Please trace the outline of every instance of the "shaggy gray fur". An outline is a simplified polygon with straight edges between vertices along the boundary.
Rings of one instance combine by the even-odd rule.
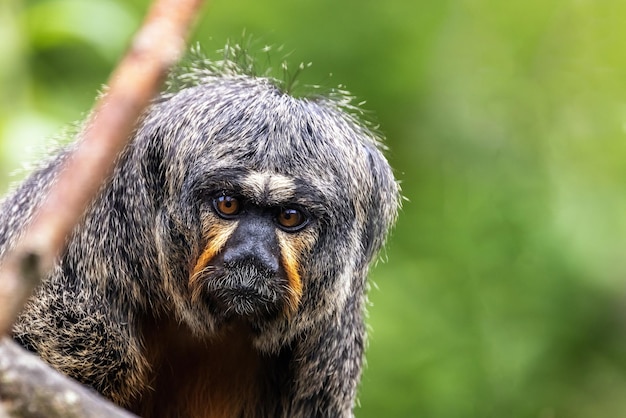
[[[379,138],[359,122],[334,99],[297,99],[280,90],[272,80],[232,74],[209,73],[188,74],[197,84],[159,97],[145,113],[132,141],[119,158],[113,174],[69,238],[66,251],[51,274],[37,290],[14,328],[14,339],[55,367],[127,407],[139,403],[157,372],[144,352],[144,324],[170,318],[188,328],[198,339],[212,336],[224,325],[205,304],[190,297],[188,286],[190,271],[206,244],[203,225],[213,215],[208,192],[237,188],[248,173],[278,174],[291,180],[295,188],[292,202],[306,209],[312,219],[303,232],[313,244],[298,259],[304,292],[294,315],[278,315],[267,321],[257,320],[250,337],[254,346],[263,356],[280,358],[282,366],[267,383],[268,389],[259,404],[245,407],[241,416],[294,417],[350,417],[354,406],[365,344],[364,310],[368,269],[383,244],[396,215],[400,192],[391,170],[380,149]],[[71,146],[37,170],[0,203],[0,259],[13,246],[58,173]],[[278,287],[266,290],[269,303],[277,298]],[[246,307],[239,307],[237,313],[245,313]]]

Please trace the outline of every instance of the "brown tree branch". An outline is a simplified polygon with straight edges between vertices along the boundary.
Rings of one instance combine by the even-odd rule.
[[[127,143],[138,118],[156,92],[169,68],[183,52],[185,45],[184,40],[193,19],[202,4],[202,0],[155,0],[146,20],[135,37],[129,50],[111,77],[108,92],[98,101],[82,135],[82,140],[68,160],[43,204],[22,238],[0,266],[0,418],[29,417],[132,417],[100,396],[47,366],[37,357],[22,349],[9,339],[1,337],[7,334],[17,315],[36,286],[52,267],[56,258],[63,252],[66,239],[112,169],[116,157]]]
[[[52,369],[33,354],[28,353],[8,338],[0,339],[0,417],[22,417],[38,417],[59,418],[64,417],[101,418],[105,417],[116,418],[130,418],[135,416],[117,407],[92,391]]]
[[[66,239],[112,169],[115,158],[127,143],[138,117],[156,93],[169,68],[184,51],[186,35],[193,19],[202,4],[202,0],[156,0],[142,26],[133,41],[129,50],[111,77],[107,93],[98,101],[82,135],[82,141],[73,154],[67,161],[55,184],[21,240],[0,266],[0,337],[7,334],[25,302],[37,285],[53,266],[55,260],[64,250]]]

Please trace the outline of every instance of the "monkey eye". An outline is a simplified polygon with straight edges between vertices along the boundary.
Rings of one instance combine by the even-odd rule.
[[[217,214],[223,218],[227,219],[231,219],[240,213],[241,209],[241,204],[239,199],[235,197],[227,195],[222,195],[214,198],[213,201],[213,206]]]
[[[281,208],[276,218],[276,221],[279,226],[282,229],[288,232],[295,232],[301,230],[308,222],[308,218],[301,210],[294,208]]]

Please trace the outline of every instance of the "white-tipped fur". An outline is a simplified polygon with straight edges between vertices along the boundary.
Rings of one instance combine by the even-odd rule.
[[[296,99],[280,89],[275,81],[238,74],[233,65],[214,64],[195,66],[186,74],[178,73],[179,85],[157,99],[145,114],[113,174],[70,237],[66,251],[51,274],[38,289],[14,327],[14,338],[57,368],[143,416],[209,416],[219,404],[225,414],[246,417],[351,417],[361,372],[365,342],[364,315],[367,273],[395,219],[399,201],[399,187],[381,150],[381,138],[357,120],[345,95],[324,98]],[[212,195],[230,189],[259,205],[297,205],[311,217],[304,230],[294,233],[277,231],[282,249],[289,245],[291,269],[296,268],[302,288],[296,311],[247,324],[244,320],[224,324],[215,317],[215,306],[191,294],[189,284],[202,253],[210,246],[210,230],[220,227],[211,204]],[[71,150],[71,146],[46,163],[0,203],[0,260],[26,227]],[[253,357],[251,362],[232,361],[222,367],[215,355],[229,353],[234,330],[245,333],[237,336],[234,347],[248,346],[241,359]],[[286,282],[261,284],[261,295],[271,302],[296,291],[284,288]],[[246,300],[223,308],[244,315],[254,307]],[[228,387],[229,381],[247,384],[232,393],[215,385],[216,379]],[[209,287],[238,277],[232,275],[218,278]],[[248,380],[242,367],[256,367]],[[237,273],[260,275],[253,267]],[[220,267],[200,266],[204,274]],[[177,375],[176,360],[186,365]],[[228,246],[226,237],[218,247]]]
[[[251,195],[261,197],[268,203],[278,204],[289,201],[293,196],[295,187],[292,179],[282,175],[270,172],[260,173],[262,172],[252,172],[244,179],[242,185]]]

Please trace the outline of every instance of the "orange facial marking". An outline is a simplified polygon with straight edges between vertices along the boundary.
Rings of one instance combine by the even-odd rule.
[[[192,291],[192,300],[197,300],[200,296],[201,288],[200,281],[201,273],[207,269],[211,261],[222,249],[231,235],[235,230],[237,226],[237,222],[230,222],[226,225],[221,224],[212,226],[208,234],[207,245],[202,253],[198,258],[189,278],[189,287]]]
[[[287,278],[289,290],[287,308],[287,314],[289,315],[296,312],[302,296],[303,288],[301,278],[299,272],[299,256],[302,246],[299,240],[289,240],[282,236],[279,236],[279,243],[281,251],[281,263]]]

